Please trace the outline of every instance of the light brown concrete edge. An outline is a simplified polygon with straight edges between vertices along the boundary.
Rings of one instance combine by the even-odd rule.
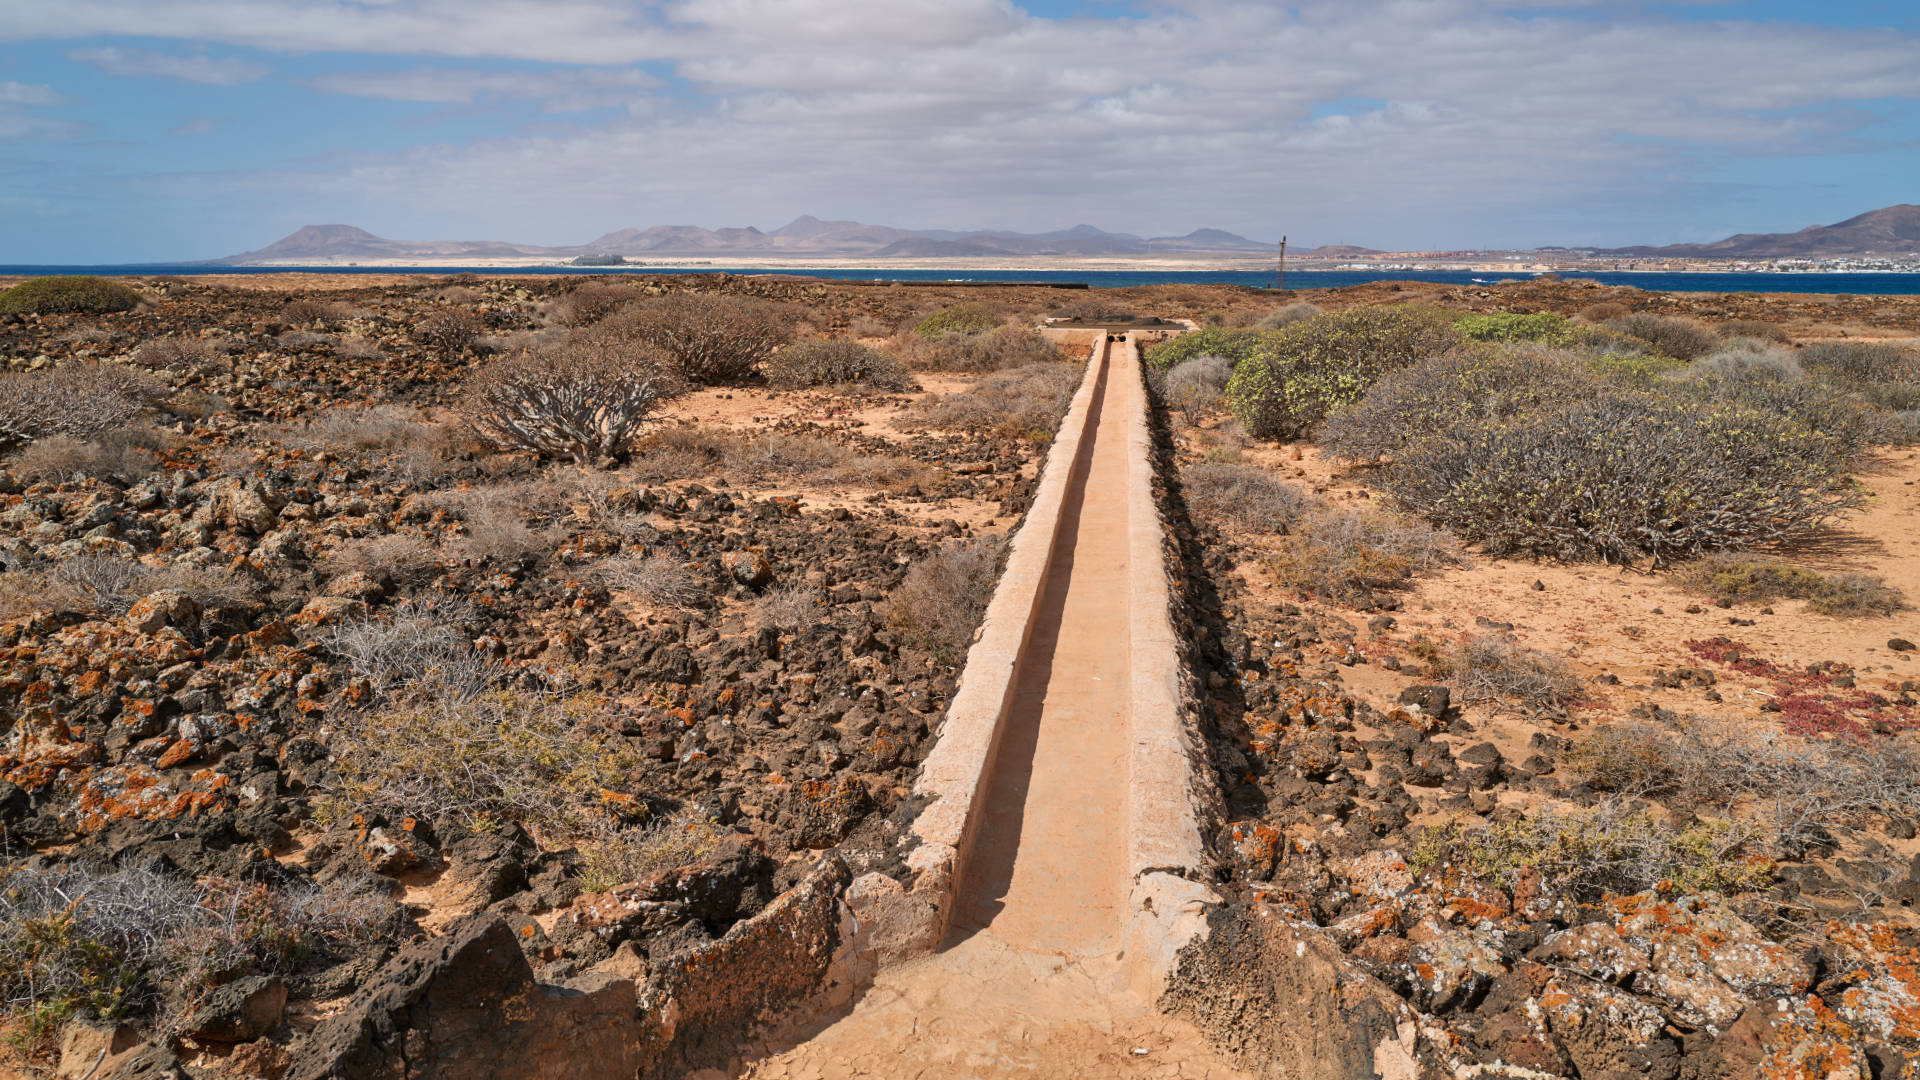
[[[1017,681],[1020,659],[1026,647],[1060,531],[1063,505],[1088,426],[1096,386],[1110,363],[1106,334],[1095,338],[1085,374],[1049,450],[1033,499],[1011,542],[1007,560],[966,663],[938,739],[922,765],[912,793],[923,802],[910,831],[916,844],[906,858],[914,879],[905,885],[881,874],[865,874],[848,889],[846,976],[857,981],[882,963],[934,950],[947,931],[958,883],[962,880],[983,793]]]
[[[1127,399],[1131,695],[1127,852],[1130,880],[1128,948],[1137,981],[1157,998],[1179,950],[1206,927],[1206,912],[1222,900],[1206,883],[1211,871],[1202,826],[1214,802],[1197,715],[1183,690],[1182,646],[1174,630],[1164,522],[1154,492],[1153,441],[1148,419],[1148,394],[1136,336],[1130,333],[1111,365],[1110,378],[1126,379],[1130,391]]]

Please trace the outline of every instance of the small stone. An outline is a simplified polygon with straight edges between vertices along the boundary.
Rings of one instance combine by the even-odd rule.
[[[1907,639],[1901,638],[1892,638],[1887,643],[1887,647],[1896,652],[1909,652],[1914,651],[1916,647],[1914,643]]]
[[[1532,591],[1546,591],[1546,587],[1543,581],[1536,579],[1531,586]]]

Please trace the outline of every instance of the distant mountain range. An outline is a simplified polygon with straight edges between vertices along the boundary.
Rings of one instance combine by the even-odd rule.
[[[549,247],[492,241],[409,242],[386,239],[349,225],[308,225],[262,249],[215,260],[230,265],[356,260],[423,259],[554,259],[615,255],[635,257],[747,255],[756,256],[915,258],[1152,255],[1268,255],[1276,247],[1217,229],[1198,229],[1184,236],[1144,238],[1126,233],[1109,233],[1089,225],[1040,234],[990,230],[971,231],[913,230],[804,216],[770,233],[751,227],[712,230],[693,226],[660,226],[620,229],[578,246]],[[1363,253],[1367,249],[1339,248],[1340,253]]]
[[[1835,258],[1869,255],[1906,256],[1920,254],[1920,205],[1902,204],[1865,213],[1828,226],[1812,226],[1794,233],[1770,234],[1738,234],[1713,243],[1628,247],[1597,252],[1609,256],[1724,259]]]

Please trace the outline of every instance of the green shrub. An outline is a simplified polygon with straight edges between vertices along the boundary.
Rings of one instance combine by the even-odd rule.
[[[1751,556],[1719,554],[1707,556],[1682,568],[1674,577],[1682,586],[1713,599],[1730,603],[1764,603],[1784,598],[1805,600],[1812,611],[1835,616],[1890,615],[1906,607],[1904,594],[1878,576],[1862,574],[1827,574],[1774,559]]]
[[[121,283],[90,275],[74,275],[34,278],[0,293],[0,314],[101,314],[133,310],[143,301],[137,291]]]
[[[1253,350],[1238,364],[1226,392],[1232,411],[1250,437],[1265,439],[1299,438],[1306,435],[1329,412],[1356,401],[1381,375],[1431,356],[1453,352],[1465,342],[1445,311],[1412,306],[1360,307],[1320,316],[1263,336]]]
[[[914,326],[913,333],[921,337],[931,339],[951,334],[969,335],[983,333],[994,329],[1002,323],[1000,318],[976,305],[964,304],[940,310],[926,317]]]
[[[1597,902],[1610,895],[1633,895],[1664,885],[1679,894],[1736,893],[1766,888],[1773,882],[1773,861],[1753,853],[1760,843],[1755,828],[1723,821],[1700,821],[1681,831],[1667,826],[1653,814],[1633,811],[1612,802],[1591,809],[1563,811],[1549,808],[1481,826],[1450,825],[1427,828],[1408,861],[1418,874],[1446,864],[1511,889],[1524,874],[1549,882],[1583,902]]]
[[[1719,336],[1709,327],[1690,319],[1639,312],[1608,320],[1604,325],[1609,330],[1642,340],[1662,355],[1679,360],[1694,360],[1711,352],[1720,342]]]
[[[1381,378],[1360,400],[1330,415],[1317,437],[1325,449],[1349,460],[1369,461],[1401,452],[1408,445],[1471,422],[1498,424],[1546,408],[1599,394],[1605,382],[1572,353],[1533,346],[1481,348],[1427,357]]]
[[[1487,547],[1492,553],[1627,562],[1650,557],[1655,563],[1798,536],[1863,503],[1864,496],[1848,482],[1844,460],[1827,437],[1781,416],[1738,405],[1623,392],[1541,409],[1512,421],[1472,420],[1407,447],[1383,475],[1383,485],[1400,505]]]
[[[1469,314],[1455,324],[1462,334],[1473,340],[1493,342],[1529,342],[1560,346],[1572,345],[1578,340],[1581,330],[1563,316],[1551,313],[1526,314],[1504,312],[1488,314]]]
[[[837,339],[813,339],[786,348],[774,354],[765,364],[765,373],[770,385],[782,389],[845,385],[862,385],[882,390],[899,391],[913,389],[915,384],[904,365],[894,358],[856,342]]]
[[[1144,363],[1153,370],[1167,370],[1202,355],[1220,356],[1235,364],[1246,357],[1264,336],[1262,331],[1210,325],[1200,330],[1179,334],[1148,348],[1143,357]]]
[[[1848,462],[1858,461],[1876,444],[1901,440],[1900,425],[1855,393],[1799,374],[1797,366],[1790,369],[1771,367],[1763,359],[1744,368],[1707,370],[1688,380],[1678,389],[1725,404],[1788,418],[1827,440],[1835,453]],[[1699,364],[1712,363],[1712,357]]]

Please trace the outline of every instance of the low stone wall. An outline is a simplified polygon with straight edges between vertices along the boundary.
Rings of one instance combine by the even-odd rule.
[[[458,1080],[482,1076],[497,1080],[625,1080],[672,1077],[732,1060],[750,1032],[819,994],[842,939],[840,902],[851,876],[844,862],[832,855],[759,914],[735,925],[720,940],[691,949],[650,973],[643,984],[613,971],[597,970],[558,986],[539,984],[505,919],[491,912],[471,916],[439,938],[415,943],[394,956],[345,1007],[294,1046],[289,1080]]]
[[[1130,642],[1130,744],[1127,848],[1130,878],[1128,953],[1134,962],[1134,978],[1151,997],[1159,993],[1180,949],[1206,929],[1206,914],[1222,900],[1209,886],[1212,864],[1207,852],[1207,836],[1221,818],[1220,799],[1208,761],[1179,638],[1175,631],[1167,533],[1156,496],[1153,434],[1149,421],[1149,398],[1137,335],[1128,334],[1109,377],[1129,380],[1125,421],[1128,447]]]
[[[876,872],[857,880],[847,896],[859,930],[846,961],[851,979],[867,978],[878,965],[932,951],[945,936],[981,808],[980,801],[1012,701],[1025,651],[1059,536],[1065,498],[1073,476],[1093,447],[1085,438],[1094,398],[1112,371],[1106,334],[1096,336],[1087,370],[1048,453],[1038,487],[1023,522],[1012,540],[1007,560],[934,747],[923,762],[913,796],[923,804],[906,839],[911,880],[904,883]]]

